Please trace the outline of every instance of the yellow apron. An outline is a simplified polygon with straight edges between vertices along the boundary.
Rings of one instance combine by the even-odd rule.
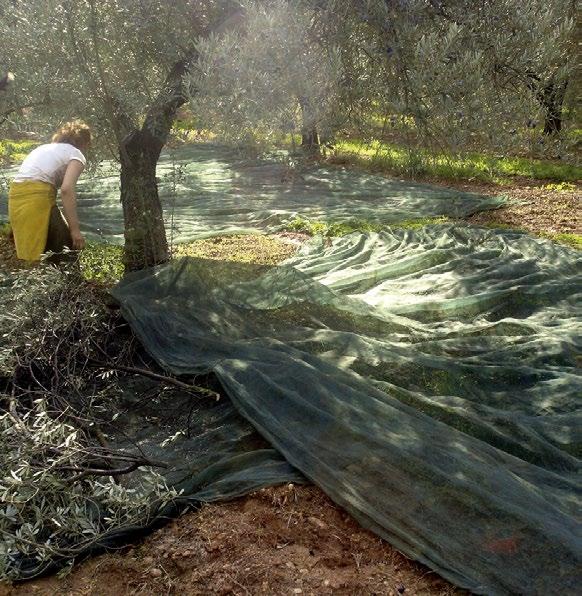
[[[13,233],[18,258],[29,261],[38,261],[46,246],[51,209],[56,203],[56,188],[49,183],[38,181],[12,182],[10,189],[8,205],[9,209],[9,218]]]

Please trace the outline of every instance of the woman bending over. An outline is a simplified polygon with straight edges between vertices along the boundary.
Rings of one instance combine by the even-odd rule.
[[[38,261],[43,252],[61,253],[65,247],[74,250],[81,250],[84,246],[85,242],[80,230],[77,212],[75,187],[78,179],[86,164],[86,154],[91,142],[91,133],[89,127],[81,121],[73,121],[64,125],[53,137],[51,143],[38,146],[25,158],[11,185],[9,195],[9,218],[13,233],[18,258],[28,261]],[[59,188],[62,202],[63,214],[56,205],[56,195]]]

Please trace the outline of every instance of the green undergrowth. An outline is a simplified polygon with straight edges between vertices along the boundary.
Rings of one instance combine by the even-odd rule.
[[[296,250],[295,246],[266,235],[254,234],[214,237],[176,245],[173,252],[173,258],[178,258],[186,256],[208,259],[265,265],[274,265],[291,256]],[[88,280],[104,285],[113,285],[123,277],[123,247],[109,244],[88,243],[80,258],[82,275]]]
[[[456,180],[481,181],[496,184],[509,184],[512,177],[523,177],[538,180],[548,180],[555,181],[560,190],[570,190],[576,187],[571,184],[582,179],[582,168],[575,165],[522,157],[508,156],[497,156],[473,152],[460,155],[451,155],[418,149],[409,149],[399,145],[378,141],[366,142],[358,140],[342,140],[336,144],[332,160],[359,166],[375,172],[382,172],[416,178],[420,177]]]
[[[389,225],[385,224],[373,223],[366,220],[360,220],[356,219],[343,222],[334,222],[312,221],[301,217],[297,217],[286,226],[286,231],[306,233],[310,235],[321,235],[325,237],[330,237],[343,236],[355,232],[378,232],[386,229],[390,227],[397,228],[418,229],[426,225],[448,223],[449,219],[445,217],[424,218],[401,221]]]
[[[0,141],[0,162],[9,163],[14,163],[22,161],[33,148],[39,144],[40,142],[28,140],[14,140],[4,139]]]
[[[81,271],[86,280],[106,285],[112,285],[119,281],[123,275],[124,271],[123,260],[123,247],[116,245],[100,243],[87,243],[85,248],[81,253],[80,260]]]
[[[560,183],[552,183],[544,185],[543,188],[544,190],[560,192],[570,192],[576,190],[576,186],[574,183],[566,182],[562,182]]]
[[[568,233],[557,233],[541,232],[540,236],[552,240],[557,243],[569,246],[578,250],[582,250],[582,234]]]

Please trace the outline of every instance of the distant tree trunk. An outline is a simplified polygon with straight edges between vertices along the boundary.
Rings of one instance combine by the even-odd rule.
[[[313,111],[310,106],[310,102],[305,98],[300,98],[299,102],[302,113],[302,126],[301,133],[302,137],[301,148],[306,152],[312,155],[318,155],[320,152],[320,142],[315,119],[313,115]]]
[[[121,164],[121,200],[123,208],[125,229],[124,265],[126,271],[138,270],[165,262],[169,259],[169,253],[156,177],[156,167],[162,149],[166,143],[178,109],[186,100],[183,90],[182,80],[193,54],[186,59],[176,63],[167,77],[162,90],[154,100],[147,113],[143,126],[139,129],[134,129],[121,140],[119,149]]]
[[[12,81],[13,77],[12,73],[9,72],[0,78],[0,91],[2,91],[6,90]]]
[[[302,129],[302,138],[301,147],[308,152],[316,154],[320,152],[320,144],[318,132],[316,127],[309,129]]]
[[[538,96],[544,110],[544,134],[549,135],[554,135],[559,133],[562,128],[562,112],[564,99],[567,86],[567,80],[556,85],[553,81],[549,83],[540,91]]]

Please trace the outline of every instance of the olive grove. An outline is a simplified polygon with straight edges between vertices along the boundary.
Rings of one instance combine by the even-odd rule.
[[[33,107],[34,128],[54,129],[59,122],[79,116],[95,127],[100,147],[109,149],[120,162],[120,182],[125,224],[125,267],[130,270],[144,267],[168,260],[168,250],[156,180],[156,164],[170,132],[177,110],[186,100],[183,87],[183,77],[196,57],[195,40],[228,25],[238,5],[220,0],[166,2],[162,0],[26,0],[1,0],[0,5],[0,55],[4,66],[15,74],[15,82],[10,93],[14,108],[8,103],[5,112],[20,106]]]

